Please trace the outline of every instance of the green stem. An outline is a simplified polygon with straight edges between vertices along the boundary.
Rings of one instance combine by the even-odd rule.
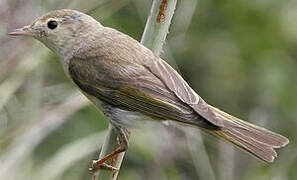
[[[141,43],[150,49],[157,55],[159,55],[161,51],[167,35],[169,31],[169,28],[174,12],[176,6],[177,0],[154,0],[152,6],[151,11],[146,24],[144,32],[142,36]]]

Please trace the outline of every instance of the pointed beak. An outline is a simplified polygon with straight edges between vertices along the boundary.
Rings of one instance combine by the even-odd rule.
[[[23,27],[18,29],[14,29],[14,30],[8,33],[8,35],[13,36],[33,36],[33,33],[30,27],[29,26],[25,26]]]

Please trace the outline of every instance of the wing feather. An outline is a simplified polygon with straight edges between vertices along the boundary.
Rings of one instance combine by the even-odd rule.
[[[156,76],[143,66],[128,62],[114,63],[111,61],[102,61],[99,56],[94,58],[82,59],[77,58],[75,59],[71,59],[69,65],[69,73],[75,83],[85,92],[100,99],[101,100],[117,106],[123,108],[141,112],[150,116],[160,119],[169,119],[187,123],[199,125],[206,128],[212,127],[209,123],[202,118],[186,103],[179,98]],[[173,75],[171,82],[176,80]]]
[[[168,64],[163,60],[159,58],[153,61],[150,61],[149,64],[144,65],[165,84],[172,92],[174,92],[177,97],[182,101],[190,106],[194,111],[207,120],[211,123],[217,126],[222,127],[224,126],[223,120],[218,117],[210,108],[208,104],[195,92],[179,74]]]

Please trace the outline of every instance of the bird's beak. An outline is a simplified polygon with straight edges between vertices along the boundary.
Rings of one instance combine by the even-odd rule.
[[[14,30],[8,33],[8,35],[13,36],[33,36],[33,32],[31,28],[29,26],[25,26],[23,27],[18,29],[14,29]]]

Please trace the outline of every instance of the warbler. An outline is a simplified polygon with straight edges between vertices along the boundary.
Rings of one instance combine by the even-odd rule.
[[[288,144],[289,140],[281,135],[239,119],[224,112],[206,103],[187,83],[171,66],[140,43],[129,36],[112,28],[106,27],[88,15],[74,10],[64,9],[50,12],[35,20],[32,24],[12,31],[8,35],[17,36],[30,36],[40,41],[59,56],[65,72],[88,98],[103,112],[120,134],[120,146],[112,153],[94,163],[94,166],[99,166],[117,154],[127,150],[128,146],[127,136],[135,123],[147,120],[163,121],[170,120],[199,127],[208,132],[231,142],[237,146],[266,162],[272,162],[277,155],[275,148],[279,148]]]

